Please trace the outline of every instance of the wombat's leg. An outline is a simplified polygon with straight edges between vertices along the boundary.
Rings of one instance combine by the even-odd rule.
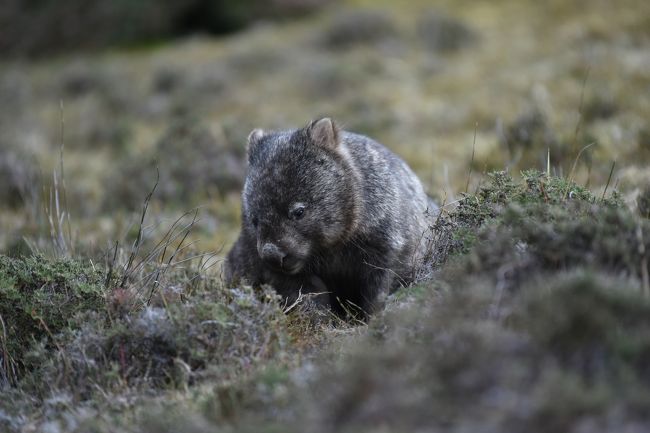
[[[372,315],[383,307],[385,299],[388,294],[394,277],[393,271],[389,269],[379,268],[374,268],[367,273],[362,280],[360,289],[361,297],[361,306],[364,316]]]
[[[255,241],[242,232],[233,247],[229,253],[223,266],[223,277],[225,282],[229,285],[238,284],[242,279],[253,285],[258,285],[262,283],[262,264],[256,252]]]
[[[309,299],[317,305],[326,308],[330,308],[330,290],[327,286],[322,279],[316,276],[312,276],[310,279],[311,287],[313,291],[309,293]]]
[[[329,307],[329,296],[327,292],[327,288],[320,278],[312,276],[289,276],[270,271],[267,271],[265,280],[284,298],[284,302],[289,306],[293,303],[302,295],[308,295],[310,300],[320,305]]]

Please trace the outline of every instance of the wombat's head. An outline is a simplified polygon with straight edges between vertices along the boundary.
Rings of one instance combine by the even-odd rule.
[[[328,117],[311,123],[303,129],[279,132],[267,132],[257,129],[251,132],[248,141],[248,154],[249,168],[243,192],[242,209],[244,230],[248,230],[256,235],[258,255],[270,266],[289,274],[299,273],[319,252],[344,240],[353,232],[358,222],[360,201],[358,175],[345,146],[340,143],[340,130]]]

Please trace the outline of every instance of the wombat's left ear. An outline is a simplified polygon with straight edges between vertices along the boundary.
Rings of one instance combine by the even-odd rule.
[[[246,150],[247,152],[247,156],[250,162],[251,155],[255,153],[258,146],[260,142],[264,135],[264,131],[261,129],[255,129],[249,134],[248,138]]]
[[[322,118],[322,119],[312,122],[308,127],[309,134],[312,142],[317,145],[332,150],[336,149],[339,143],[339,127],[329,118]]]

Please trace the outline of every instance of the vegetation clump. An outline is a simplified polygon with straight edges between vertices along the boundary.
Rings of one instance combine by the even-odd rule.
[[[217,137],[208,126],[183,117],[171,125],[158,140],[153,150],[137,159],[128,154],[117,171],[109,174],[109,190],[105,198],[105,207],[126,207],[132,209],[138,209],[144,197],[143,185],[153,185],[157,177],[159,181],[156,190],[156,198],[168,202],[187,205],[194,204],[203,198],[241,190],[244,175],[243,146],[239,148],[231,143],[225,136]]]
[[[453,210],[444,209],[433,228],[439,232],[432,245],[436,261],[427,279],[390,297],[386,309],[375,316],[366,328],[338,322],[306,301],[283,307],[270,289],[225,288],[213,277],[204,277],[199,285],[160,287],[149,305],[127,302],[132,293],[112,290],[108,304],[78,312],[76,324],[53,331],[49,341],[32,342],[24,356],[29,371],[11,392],[43,399],[66,392],[95,411],[102,404],[109,412],[116,409],[112,403],[100,403],[98,391],[115,395],[152,389],[181,390],[191,386],[198,391],[185,395],[175,407],[149,400],[135,419],[118,417],[77,418],[82,426],[108,432],[116,424],[130,432],[170,431],[189,424],[199,433],[227,427],[232,431],[261,431],[270,426],[279,431],[346,432],[437,430],[453,425],[463,430],[526,431],[581,431],[614,424],[619,428],[650,428],[650,402],[646,397],[650,382],[646,366],[650,359],[650,292],[647,261],[642,252],[650,249],[650,223],[625,207],[616,193],[601,199],[572,181],[529,170],[518,180],[503,172],[492,173],[475,194],[465,194]],[[6,425],[19,425],[16,407],[5,403]],[[116,303],[132,307],[125,309],[115,308]],[[302,356],[315,360],[304,364]]]
[[[47,347],[53,350],[53,342],[49,339],[70,326],[74,326],[78,313],[103,310],[105,297],[102,274],[90,265],[78,261],[68,260],[48,261],[38,255],[24,259],[13,259],[0,255],[0,317],[2,321],[2,378],[8,381],[14,381],[25,366],[24,356],[32,343],[48,339]]]
[[[0,145],[0,203],[10,208],[18,208],[31,206],[38,201],[39,192],[36,186],[40,181],[40,176],[37,165],[32,157],[30,158],[16,146],[13,146],[3,141]]]
[[[216,276],[197,274],[185,281],[187,269],[170,270],[170,286],[157,286],[157,281],[142,287],[127,280],[127,286],[115,286],[121,278],[108,279],[105,271],[95,268],[92,264],[66,259],[53,260],[38,256],[16,259],[0,256],[0,344],[0,387],[13,397],[0,405],[0,426],[14,426],[34,400],[46,404],[63,396],[76,404],[95,406],[106,396],[158,389],[182,389],[209,379],[214,383],[227,382],[254,372],[262,362],[282,358],[291,341],[286,328],[286,319],[277,295],[269,288],[254,291],[251,287],[224,288]],[[148,302],[146,293],[153,293]]]
[[[478,42],[478,34],[461,21],[457,19],[437,11],[429,10],[420,17],[418,24],[418,34],[423,43],[429,50],[434,52],[449,53],[454,52]]]
[[[562,177],[550,176],[536,170],[523,171],[521,181],[516,181],[507,173],[502,171],[489,173],[485,182],[480,186],[475,194],[464,194],[451,211],[444,208],[433,224],[428,238],[430,254],[424,267],[430,271],[424,275],[431,275],[431,267],[438,267],[446,262],[449,255],[468,253],[480,235],[484,226],[489,226],[484,232],[489,233],[497,228],[521,228],[520,224],[530,224],[534,226],[542,219],[546,219],[550,224],[554,223],[553,216],[560,213],[568,220],[574,220],[576,216],[583,215],[588,216],[622,206],[622,200],[616,191],[611,196],[599,200],[587,189]]]
[[[362,45],[378,45],[396,37],[397,31],[395,26],[390,17],[379,11],[371,11],[361,11],[341,13],[333,17],[331,22],[321,37],[323,45],[332,49],[346,49]]]
[[[54,353],[46,347],[34,346],[30,354],[33,370],[21,383],[24,388],[46,394],[59,387],[87,397],[99,386],[105,392],[117,392],[128,387],[139,389],[184,387],[208,378],[219,381],[232,379],[254,367],[261,361],[277,356],[289,344],[283,328],[284,317],[274,294],[270,292],[257,293],[248,287],[234,290],[217,290],[194,294],[191,299],[183,302],[168,301],[167,307],[143,307],[120,317],[107,317],[93,312],[84,315],[81,327],[69,328],[53,337],[59,352]],[[61,378],[60,383],[44,385],[43,380],[49,378]]]
[[[601,426],[613,421],[620,429],[638,427],[642,430],[650,426],[647,415],[650,402],[644,397],[650,385],[644,364],[648,356],[649,301],[641,297],[638,288],[623,279],[605,279],[602,274],[577,271],[519,285],[517,289],[500,292],[498,286],[482,284],[477,280],[445,280],[444,285],[455,284],[449,291],[430,292],[424,307],[391,315],[374,324],[384,329],[380,337],[351,350],[344,362],[323,368],[308,393],[322,396],[317,405],[307,403],[305,424],[316,426],[311,431],[371,432],[380,427],[387,432],[438,430],[452,425],[466,431],[579,431],[587,426]],[[499,269],[483,274],[494,275]]]
[[[234,431],[263,431],[270,426],[278,431],[340,432],[403,431],[435,431],[453,427],[469,431],[581,431],[615,425],[617,429],[649,429],[650,402],[646,397],[650,384],[646,366],[650,355],[650,301],[647,284],[647,264],[640,253],[640,239],[648,239],[650,225],[626,208],[615,194],[602,200],[571,181],[531,171],[516,180],[502,172],[492,174],[476,194],[467,194],[454,210],[443,212],[437,223],[446,221],[447,239],[457,243],[452,255],[440,258],[432,279],[392,295],[385,310],[373,318],[365,331],[348,332],[348,337],[329,341],[331,349],[322,351],[314,363],[297,370],[266,370],[249,382],[234,382],[209,392],[199,401],[187,400],[181,412],[152,408],[137,426],[128,429],[135,432],[173,431],[174,426],[191,425],[200,433],[227,426]],[[462,229],[474,236],[458,237]]]

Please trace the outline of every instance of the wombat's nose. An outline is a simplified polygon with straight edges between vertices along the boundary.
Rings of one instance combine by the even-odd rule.
[[[277,267],[282,267],[284,258],[286,257],[286,254],[278,248],[275,244],[269,243],[265,243],[262,247],[260,253],[261,258],[266,262]]]

